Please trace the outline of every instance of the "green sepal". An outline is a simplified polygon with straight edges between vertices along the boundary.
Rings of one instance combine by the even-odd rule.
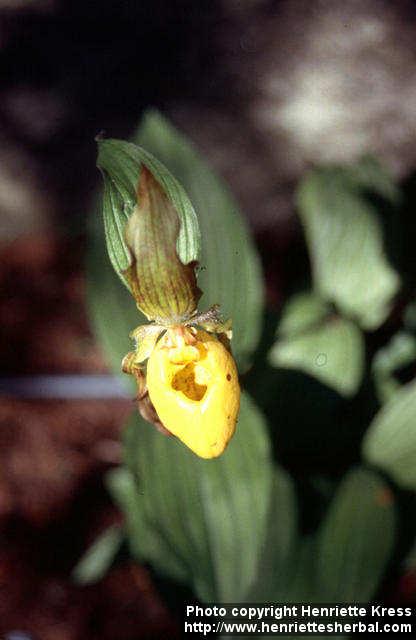
[[[103,211],[106,241],[110,259],[116,272],[137,299],[138,307],[150,318],[169,319],[175,320],[193,311],[200,296],[196,283],[194,268],[199,257],[200,247],[200,234],[197,217],[189,198],[180,184],[158,160],[139,146],[124,141],[98,139],[98,154],[97,165],[102,173],[104,181]],[[138,214],[138,190],[139,178],[143,174],[142,167],[146,167],[147,175],[151,176],[149,187],[153,190],[152,196],[163,209],[152,209],[152,234],[147,239],[145,252],[145,238],[138,238],[134,228],[145,227],[149,220],[133,225],[130,219]],[[142,300],[143,289],[154,286],[159,287],[163,275],[165,280],[162,290],[152,291],[151,300]],[[140,269],[146,280],[137,284],[138,272],[134,264],[140,261]],[[169,256],[164,250],[167,243],[167,235],[169,240]],[[130,242],[126,239],[127,222],[129,226]],[[157,233],[157,256],[154,246]],[[170,263],[172,256],[174,264],[172,271]],[[156,267],[154,263],[157,259],[161,262]],[[142,250],[136,255],[138,246]],[[181,271],[178,283],[176,278]],[[166,302],[167,294],[171,300]],[[170,222],[166,226],[167,216]],[[181,265],[188,268],[182,270]]]
[[[125,240],[131,255],[131,264],[123,273],[127,280],[138,307],[150,320],[167,320],[174,323],[187,319],[196,309],[201,293],[196,284],[195,263],[183,264],[177,254],[176,243],[180,227],[180,221],[176,210],[164,191],[147,167],[142,165],[138,189],[138,201],[127,223],[125,231]]]

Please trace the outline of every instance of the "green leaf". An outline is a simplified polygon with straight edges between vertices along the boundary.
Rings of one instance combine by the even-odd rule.
[[[397,205],[401,203],[401,194],[392,177],[388,170],[372,156],[365,156],[353,164],[342,168],[343,179],[349,182],[351,188],[363,192],[374,194],[382,198],[387,202],[393,205]]]
[[[415,490],[416,484],[416,381],[412,381],[394,394],[390,401],[386,403],[375,417],[366,434],[363,443],[363,454],[368,462],[377,466],[389,474],[401,486]]]
[[[77,564],[72,573],[73,579],[79,584],[89,584],[100,581],[111,566],[118,552],[124,537],[124,532],[119,526],[114,525],[101,534],[89,548]]]
[[[259,259],[243,218],[239,212],[238,205],[228,189],[187,139],[174,128],[165,118],[155,111],[148,111],[137,134],[137,141],[161,160],[183,185],[197,211],[202,240],[201,269],[198,278],[198,286],[204,292],[198,307],[203,311],[215,304],[220,304],[224,317],[233,319],[233,336],[232,347],[240,369],[247,368],[252,353],[257,346],[261,330],[263,295],[263,285]]]
[[[131,349],[132,343],[129,337],[130,332],[139,325],[147,322],[146,318],[137,308],[133,298],[127,289],[121,285],[119,280],[108,259],[105,244],[104,230],[101,217],[98,212],[90,217],[87,259],[87,294],[86,298],[88,314],[95,334],[113,371],[121,375],[121,363],[123,358]],[[133,389],[133,378],[123,374],[122,379]]]
[[[214,303],[220,303],[224,317],[232,317],[234,321],[232,348],[241,372],[247,367],[252,353],[257,345],[261,331],[263,288],[258,256],[234,200],[223,184],[207,166],[194,149],[164,118],[155,112],[149,112],[135,139],[159,156],[180,179],[198,206],[198,216],[203,235],[203,242],[201,264],[203,268],[199,274],[198,283],[205,293],[199,305],[200,309],[206,309]],[[127,334],[137,326],[146,322],[145,316],[136,310],[133,298],[121,290],[107,265],[102,229],[101,216],[94,214],[90,224],[88,263],[88,300],[90,316],[99,338],[114,367],[118,372],[123,356],[132,348]],[[124,242],[123,235],[124,223],[119,227],[111,220],[112,210],[106,213],[110,220],[107,227],[112,230],[110,240],[107,232],[107,241],[112,243],[113,249],[108,248],[113,263],[118,273],[127,266],[127,258],[123,261]],[[133,201],[125,216],[126,222],[134,205]],[[115,221],[122,219],[115,215]],[[104,206],[109,202],[104,198]]]
[[[324,320],[329,316],[330,310],[327,304],[323,302],[320,298],[311,292],[302,292],[291,297],[285,305],[280,319],[277,333],[279,337],[286,338],[292,337],[321,325]]]
[[[321,598],[316,589],[316,572],[317,550],[316,535],[307,535],[299,538],[295,550],[295,557],[293,566],[289,576],[285,599],[287,602],[322,602]]]
[[[126,453],[129,469],[120,469],[109,477],[110,490],[126,515],[126,527],[132,551],[137,559],[150,561],[156,569],[176,579],[190,583],[201,599],[239,600],[247,592],[257,576],[259,558],[265,534],[272,478],[272,466],[264,420],[252,401],[243,395],[238,430],[226,452],[217,460],[200,460],[174,438],[162,436],[136,414],[127,432]],[[160,116],[153,114],[146,119],[141,134],[148,136],[148,148],[158,154],[183,182],[188,190],[196,194],[204,239],[202,266],[199,283],[206,290],[202,310],[214,302],[222,304],[224,315],[232,315],[235,322],[233,349],[240,362],[246,364],[258,341],[261,321],[262,285],[258,257],[234,201],[226,189],[188,143]],[[105,254],[103,231],[99,217],[94,217],[91,225],[88,261],[88,296],[91,316],[98,335],[115,369],[119,370],[122,357],[129,351],[129,332],[144,321],[127,289],[120,286]],[[127,265],[123,257],[123,223],[118,231],[118,224],[122,218],[119,201],[123,198],[124,220],[130,215],[134,205],[131,187],[136,170],[125,156],[113,155],[107,145],[109,168],[123,178],[118,184],[119,198],[115,211],[108,211],[107,240],[111,243],[112,261],[118,271]],[[163,148],[160,155],[157,146],[160,142]],[[107,196],[107,206],[113,205]]]
[[[316,590],[322,602],[366,602],[374,596],[391,555],[394,543],[395,529],[395,512],[392,494],[388,487],[375,473],[359,468],[349,472],[344,478],[331,504],[327,515],[321,527],[317,540]]]
[[[364,329],[373,330],[383,323],[390,311],[393,299],[399,288],[400,282],[399,277],[388,262],[384,244],[381,220],[374,206],[368,197],[368,191],[395,201],[395,190],[381,169],[377,180],[375,164],[370,172],[367,165],[359,165],[354,168],[326,168],[314,171],[307,176],[299,188],[298,199],[299,212],[304,228],[312,264],[314,287],[321,297],[332,302],[345,314],[353,317]]]
[[[167,575],[171,578],[180,582],[185,582],[189,580],[188,572],[186,567],[168,545],[164,537],[160,532],[157,523],[151,524],[145,517],[142,495],[133,475],[126,467],[120,467],[109,472],[106,477],[106,484],[113,499],[124,513],[126,534],[131,554],[140,562],[151,562],[156,570],[162,575]]]
[[[386,346],[382,348],[375,354],[372,365],[372,370],[379,399],[383,403],[389,400],[401,387],[400,382],[394,377],[394,373],[398,370],[411,364],[416,360],[416,338],[411,334],[404,331],[400,331],[394,336]]]
[[[182,567],[198,596],[204,601],[239,601],[244,598],[257,575],[260,554],[264,540],[271,487],[272,471],[268,441],[262,416],[249,398],[243,394],[238,430],[226,452],[218,460],[200,460],[175,438],[162,436],[137,416],[133,418],[127,431],[126,450],[127,463],[136,480],[144,521],[162,543],[157,553],[148,554],[149,542],[145,532],[137,544],[141,555],[161,567],[167,567],[172,558]]]
[[[356,393],[361,381],[364,367],[364,344],[361,331],[350,321],[337,317],[328,318],[325,323],[311,328],[303,333],[295,333],[294,327],[302,327],[300,316],[294,321],[288,321],[288,316],[284,316],[285,333],[290,337],[279,339],[272,348],[269,354],[269,360],[272,365],[277,367],[300,370],[312,376],[344,396],[351,396]],[[303,315],[304,323],[308,318]],[[312,318],[310,314],[308,323]]]
[[[98,139],[99,150],[97,164],[103,175],[104,183],[103,209],[107,249],[114,268],[128,287],[128,283],[123,273],[130,266],[130,254],[125,242],[124,234],[126,224],[137,202],[137,191],[141,165],[144,164],[161,186],[179,216],[180,226],[177,241],[177,254],[184,265],[199,259],[200,237],[197,217],[190,201],[183,188],[162,164],[148,152],[132,143],[111,139]]]
[[[275,465],[274,471],[267,527],[267,534],[262,549],[257,580],[250,591],[249,600],[255,602],[270,601],[285,602],[287,598],[287,588],[289,577],[293,570],[298,541],[297,505],[293,483],[289,475]]]

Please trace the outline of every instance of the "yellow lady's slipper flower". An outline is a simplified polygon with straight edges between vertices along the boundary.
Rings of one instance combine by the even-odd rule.
[[[136,152],[131,145],[114,148],[114,143],[109,143],[106,172],[111,176],[116,166],[120,170],[120,158],[125,158],[127,170],[114,197],[115,203],[129,196],[124,204],[123,215],[133,207],[124,230],[125,252],[130,258],[127,268],[121,269],[121,275],[128,286],[139,308],[151,323],[137,327],[130,335],[135,343],[134,350],[123,358],[122,370],[136,378],[138,408],[142,416],[164,433],[172,433],[198,455],[204,458],[215,458],[224,451],[235,430],[239,408],[240,392],[236,367],[228,347],[231,336],[231,319],[223,324],[217,304],[202,313],[197,310],[201,292],[197,285],[195,252],[188,250],[185,263],[178,251],[178,243],[185,217],[192,230],[195,244],[198,235],[194,218],[190,213],[179,215],[177,201],[166,187],[168,179],[165,169],[161,174],[156,161],[142,162],[135,166]],[[131,182],[137,168],[138,183]],[[109,160],[113,149],[116,164]],[[174,194],[178,193],[179,185],[174,185]],[[112,179],[106,185],[111,189]],[[113,207],[112,200],[106,206]]]
[[[151,401],[163,425],[201,458],[215,458],[223,452],[234,433],[240,404],[240,391],[236,366],[232,355],[216,337],[204,331],[177,326],[168,330],[156,345],[149,357],[147,365],[147,387]]]

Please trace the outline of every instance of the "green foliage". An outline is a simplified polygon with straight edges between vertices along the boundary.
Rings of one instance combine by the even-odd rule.
[[[385,321],[391,309],[393,299],[399,288],[400,278],[390,264],[386,254],[386,246],[383,240],[383,226],[375,205],[369,196],[386,199],[393,206],[398,198],[393,182],[376,163],[366,160],[352,168],[328,168],[315,170],[306,177],[299,188],[298,199],[299,212],[304,229],[311,259],[314,287],[323,299],[333,302],[341,312],[355,319],[363,329],[374,330]]]
[[[398,370],[411,364],[416,361],[416,337],[405,331],[400,331],[392,337],[389,343],[378,351],[375,356],[372,363],[372,370],[379,398],[382,403],[388,401],[401,387],[400,383],[394,375]]]
[[[231,448],[218,460],[206,462],[198,459],[175,439],[163,437],[138,416],[134,417],[127,433],[126,455],[130,469],[111,474],[108,480],[110,491],[125,513],[130,548],[137,558],[149,561],[162,573],[178,580],[191,581],[200,597],[241,598],[256,576],[257,565],[265,532],[272,471],[263,419],[252,401],[243,397],[238,430]],[[235,320],[234,352],[238,361],[247,364],[260,333],[262,288],[258,257],[232,198],[220,181],[179,134],[158,115],[153,113],[147,117],[138,137],[147,141],[147,149],[161,144],[163,152],[158,154],[168,165],[175,159],[181,162],[179,171],[174,172],[184,183],[188,192],[197,194],[199,225],[204,229],[202,266],[207,267],[199,274],[199,283],[205,294],[202,308],[217,302],[221,303],[224,312]],[[89,258],[89,306],[96,330],[116,371],[122,360],[129,347],[127,336],[130,330],[143,321],[126,289],[120,286],[111,268],[103,262],[103,234],[95,220],[92,224]],[[115,228],[121,227],[122,212],[114,208]],[[189,526],[190,541],[182,534],[182,521]],[[228,549],[228,564],[224,566],[224,549]],[[248,291],[248,296],[239,296],[238,290]],[[131,454],[137,450],[141,455],[135,460]],[[170,499],[163,495],[168,487]]]
[[[244,391],[237,433],[224,454],[216,460],[200,460],[175,438],[161,435],[135,412],[127,426],[124,445],[124,465],[108,474],[107,487],[126,518],[123,530],[132,556],[141,562],[149,562],[158,574],[191,587],[201,601],[354,602],[373,599],[396,548],[396,497],[376,472],[355,466],[364,431],[363,457],[405,488],[416,490],[416,382],[401,388],[398,375],[404,367],[414,366],[416,352],[414,310],[410,304],[403,315],[398,305],[390,316],[402,278],[394,268],[385,234],[402,202],[389,173],[368,157],[352,166],[315,169],[300,185],[298,202],[312,267],[313,290],[291,297],[285,304],[278,324],[274,317],[271,331],[262,326],[263,286],[257,253],[232,195],[189,141],[156,111],[146,113],[134,139],[139,146],[109,140],[100,142],[99,164],[104,176],[104,232],[100,214],[91,218],[88,260],[88,302],[94,329],[115,371],[119,371],[122,357],[130,350],[129,331],[146,321],[105,257],[105,242],[117,275],[128,265],[123,231],[134,205],[140,162],[151,168],[177,208],[182,223],[177,252],[184,263],[196,257],[201,229],[199,287],[203,290],[200,311],[218,302],[225,316],[234,318],[233,350],[242,374],[255,362],[245,380],[255,401]],[[83,582],[99,579],[119,549],[111,532],[89,550],[75,572]],[[291,472],[285,471],[274,458],[284,462]],[[383,328],[369,337],[363,332]],[[295,290],[305,283],[288,283]]]
[[[366,602],[373,597],[392,553],[395,533],[395,514],[392,493],[384,482],[375,474],[364,469],[357,469],[349,472],[340,485],[318,534],[316,552],[317,564],[316,579],[318,587],[316,595],[324,602]]]
[[[262,548],[256,582],[252,586],[248,599],[250,601],[287,601],[287,585],[292,573],[295,560],[295,554],[300,543],[298,524],[297,503],[294,485],[290,476],[281,469],[275,465],[272,482],[270,501],[265,539]]]
[[[392,554],[395,530],[395,513],[393,496],[386,484],[376,474],[358,467],[346,474],[332,499],[327,512],[318,530],[313,535],[300,535],[297,529],[296,516],[293,510],[295,502],[290,479],[279,473],[275,485],[280,489],[275,493],[268,539],[259,583],[254,590],[255,596],[261,601],[296,602],[306,601],[317,602],[364,602],[370,600],[376,590]],[[384,536],[377,535],[381,529]]]
[[[140,169],[142,163],[149,168],[164,190],[173,204],[180,218],[180,227],[177,242],[177,252],[184,265],[199,259],[200,237],[197,217],[192,205],[183,188],[162,164],[148,152],[134,144],[118,140],[106,139],[97,139],[99,150],[97,164],[103,175],[104,183],[103,209],[105,232],[108,254],[115,270],[128,287],[128,283],[122,272],[130,265],[130,256],[125,241],[124,234],[126,222],[131,215],[136,203]]]
[[[224,183],[212,170],[188,140],[175,129],[165,118],[155,111],[150,111],[145,116],[137,134],[137,141],[161,160],[184,186],[197,212],[202,241],[198,284],[203,292],[198,308],[204,310],[215,304],[220,304],[224,318],[233,318],[233,337],[232,346],[240,371],[246,369],[260,337],[263,299],[263,286],[259,258],[235,200]]]
[[[132,344],[128,334],[137,326],[146,322],[146,318],[137,308],[133,298],[126,287],[120,286],[120,280],[105,255],[105,241],[104,230],[101,217],[97,211],[90,221],[87,261],[87,306],[91,323],[110,366],[115,373],[121,373],[121,361],[125,354],[129,352]],[[126,385],[132,384],[130,377],[123,376]]]
[[[302,292],[291,297],[286,303],[283,309],[277,331],[277,336],[284,339],[295,337],[310,330],[313,330],[326,320],[330,314],[330,307],[312,292]]]
[[[161,575],[167,575],[179,582],[186,582],[189,577],[188,572],[174,551],[166,541],[163,535],[160,535],[157,523],[153,526],[149,522],[144,515],[142,496],[142,491],[139,487],[133,474],[125,467],[121,467],[108,473],[106,478],[109,491],[115,501],[123,512],[125,519],[125,526],[129,547],[133,557],[143,562],[150,561]]]
[[[202,255],[200,264],[204,268],[199,273],[198,284],[204,293],[199,304],[200,310],[205,310],[213,304],[220,303],[223,316],[233,318],[233,353],[241,370],[247,367],[260,337],[262,314],[263,287],[258,257],[236,204],[225,187],[191,146],[157,113],[151,112],[146,118],[135,139],[155,151],[182,182],[197,206],[199,225],[202,231]],[[89,309],[96,331],[115,370],[119,371],[121,360],[130,348],[128,333],[137,326],[146,322],[146,318],[137,310],[132,297],[118,286],[112,270],[104,256],[103,234],[99,219],[96,215],[91,222],[91,228],[88,259]],[[114,221],[111,228],[122,230],[126,215],[122,210],[113,209]],[[113,264],[119,254],[121,250],[112,256]],[[122,232],[117,237],[122,242]]]
[[[416,490],[416,381],[413,381],[394,394],[375,417],[367,432],[363,442],[363,456],[371,463],[379,467],[391,475],[396,482],[404,487]]]
[[[350,321],[330,314],[328,309],[314,294],[301,294],[291,299],[284,311],[278,330],[280,337],[271,350],[269,356],[270,363],[277,367],[298,369],[314,377],[345,396],[351,396],[356,392],[361,381],[364,367],[364,341],[360,329]]]
[[[124,537],[124,531],[118,526],[115,525],[110,527],[99,536],[89,548],[77,564],[73,571],[72,576],[76,583],[83,585],[93,583],[98,581],[106,574],[119,550]]]
[[[256,575],[260,553],[265,535],[267,514],[270,498],[272,470],[268,440],[263,418],[254,404],[247,396],[243,395],[238,430],[231,447],[218,459],[211,461],[199,459],[175,438],[163,437],[136,415],[131,419],[126,436],[125,448],[127,462],[138,496],[129,495],[129,489],[124,488],[124,496],[118,501],[126,507],[126,500],[130,500],[127,512],[134,512],[132,526],[138,533],[138,556],[153,563],[161,572],[177,578],[186,576],[200,598],[207,601],[236,601],[243,599]],[[175,561],[172,571],[171,558]]]

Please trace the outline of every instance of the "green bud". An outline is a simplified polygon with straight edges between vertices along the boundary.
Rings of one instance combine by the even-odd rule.
[[[195,271],[199,247],[199,229],[195,212],[183,188],[161,163],[144,150],[130,143],[116,140],[99,140],[98,166],[102,172],[104,180],[104,219],[108,252],[115,270],[129,288],[136,301],[138,308],[151,320],[155,320],[165,325],[186,321],[196,310],[201,293],[197,286]]]

